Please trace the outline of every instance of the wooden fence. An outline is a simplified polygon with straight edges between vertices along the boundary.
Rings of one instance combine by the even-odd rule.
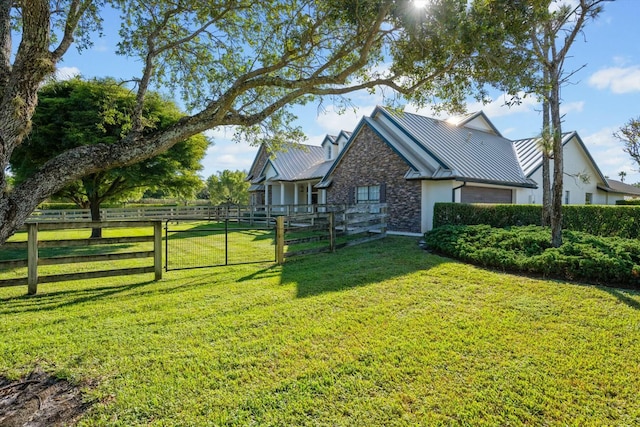
[[[344,247],[368,242],[386,237],[387,204],[368,204],[347,207],[328,212],[317,211],[313,213],[277,217],[276,224],[276,240],[277,263],[282,264],[286,258],[323,252],[331,252]]]
[[[7,242],[0,248],[4,250],[27,249],[27,259],[16,259],[0,261],[0,269],[27,267],[27,277],[0,280],[0,287],[27,285],[29,294],[36,294],[38,283],[47,283],[74,280],[146,273],[155,273],[155,280],[162,279],[162,221],[121,221],[97,222],[86,221],[80,222],[45,223],[26,223],[28,239],[22,242]],[[126,228],[153,227],[153,234],[144,236],[55,240],[38,240],[38,232],[46,230],[61,230],[91,228],[95,227],[106,228]],[[153,258],[153,265],[145,267],[114,269],[42,276],[38,276],[38,266],[93,262],[115,261],[135,258]],[[153,242],[153,250],[118,253],[107,253],[91,255],[58,256],[49,258],[39,257],[39,248],[70,247],[97,245],[132,244],[143,242]]]
[[[204,206],[184,206],[124,208],[106,208],[101,210],[101,221],[126,220],[148,220],[155,219],[166,220],[186,218],[190,219],[225,220],[260,221],[266,218],[273,218],[282,215],[286,216],[307,213],[326,212],[339,209],[344,209],[346,205],[265,205],[243,206],[238,205]],[[29,217],[29,222],[46,222],[91,221],[91,215],[89,209],[66,209],[62,210],[37,210]]]

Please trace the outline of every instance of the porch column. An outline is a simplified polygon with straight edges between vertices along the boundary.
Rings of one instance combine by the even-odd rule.
[[[294,205],[296,205],[296,207],[299,203],[299,187],[297,182],[295,182],[294,185]]]
[[[269,184],[265,183],[265,197],[264,204],[266,208],[269,204]]]
[[[280,185],[280,205],[285,205],[285,186],[284,182],[281,182]]]

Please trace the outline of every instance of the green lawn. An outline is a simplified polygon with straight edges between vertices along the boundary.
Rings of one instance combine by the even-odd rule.
[[[41,285],[36,297],[25,297],[26,287],[0,289],[0,374],[16,378],[38,367],[86,385],[88,397],[97,401],[79,425],[139,426],[274,425],[380,426],[407,425],[640,425],[640,294],[616,289],[539,280],[491,272],[429,254],[419,249],[414,238],[390,237],[370,244],[346,248],[341,251],[300,258],[276,268],[269,263],[169,272],[161,282],[151,282],[152,275]]]

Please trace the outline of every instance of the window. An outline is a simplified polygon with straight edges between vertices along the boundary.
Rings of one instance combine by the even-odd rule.
[[[570,191],[567,190],[565,193],[564,204],[569,204],[570,202]]]
[[[356,199],[357,203],[380,203],[380,185],[375,186],[363,186],[357,187],[356,195]]]
[[[593,194],[591,193],[585,193],[585,204],[589,205],[593,203]]]
[[[326,146],[326,160],[331,160],[332,158],[332,147],[331,143],[327,143]]]

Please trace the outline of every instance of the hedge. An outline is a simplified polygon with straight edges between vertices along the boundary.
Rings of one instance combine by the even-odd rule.
[[[499,228],[528,225],[541,225],[541,219],[542,209],[541,205],[485,204],[436,203],[434,209],[434,229],[446,225],[476,225],[483,224]],[[633,239],[640,238],[640,206],[575,205],[565,205],[563,209],[563,229],[584,232],[599,236],[614,236]]]
[[[640,242],[629,239],[593,236],[587,233],[567,230],[563,235],[563,244],[558,249],[550,246],[550,229],[537,226],[531,226],[503,228],[493,228],[487,225],[456,226],[449,225],[437,228],[425,234],[425,241],[428,247],[442,253],[480,266],[496,268],[506,271],[539,274],[545,277],[580,281],[611,286],[621,286],[640,289]]]

